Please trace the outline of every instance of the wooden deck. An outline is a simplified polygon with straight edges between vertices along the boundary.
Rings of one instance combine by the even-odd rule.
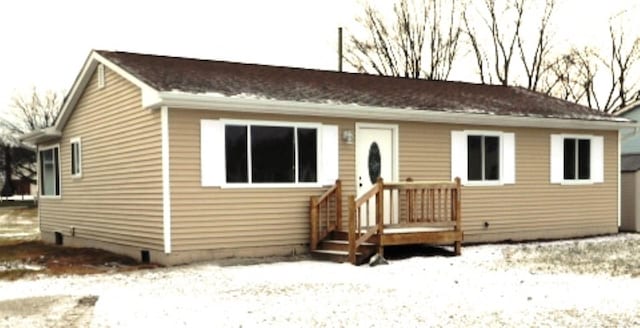
[[[400,183],[385,183],[380,178],[373,188],[357,199],[353,196],[348,197],[349,209],[349,218],[347,228],[343,226],[340,205],[342,197],[340,180],[321,197],[312,197],[310,206],[311,230],[310,248],[313,254],[328,255],[331,259],[339,261],[348,261],[354,264],[361,263],[376,252],[383,256],[385,246],[415,244],[453,245],[456,255],[460,255],[463,236],[461,225],[461,188],[459,178],[452,182],[414,182],[410,180]]]

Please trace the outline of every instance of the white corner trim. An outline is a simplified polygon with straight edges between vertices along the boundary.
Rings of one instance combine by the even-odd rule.
[[[621,225],[621,132],[619,129],[617,137],[617,155],[616,153],[617,161],[617,172],[616,170],[617,178],[617,201],[618,207],[617,205],[618,212],[617,210],[618,227],[622,226]]]
[[[157,91],[149,87],[142,87],[141,90],[141,95],[142,107],[145,108],[151,108],[155,106],[153,105],[160,103],[161,101],[160,97]]]
[[[160,111],[161,117],[161,149],[162,171],[162,181],[163,215],[163,229],[164,251],[167,255],[171,253],[171,204],[170,181],[169,131],[168,110],[167,106],[163,106]]]

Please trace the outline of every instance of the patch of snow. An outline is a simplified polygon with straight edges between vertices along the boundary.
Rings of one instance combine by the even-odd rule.
[[[44,266],[33,264],[18,262],[0,262],[0,272],[13,271],[18,270],[39,271],[44,270]]]
[[[393,261],[388,265],[374,267],[311,261],[290,262],[226,267],[208,263],[125,273],[84,276],[44,277],[10,282],[0,281],[0,301],[18,298],[67,294],[98,296],[91,327],[185,326],[208,327],[268,326],[289,327],[312,326],[400,327],[413,326],[626,326],[640,323],[640,279],[624,276],[613,277],[597,274],[547,273],[505,261],[505,250],[517,249],[518,245],[482,245],[465,247],[461,257],[417,257]],[[601,238],[607,240],[640,239],[636,234]]]

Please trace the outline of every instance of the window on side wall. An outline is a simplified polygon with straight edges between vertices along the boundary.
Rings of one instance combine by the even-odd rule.
[[[496,181],[500,180],[500,138],[496,136],[469,135],[467,137],[467,175],[468,181]]]
[[[41,196],[60,196],[59,152],[59,146],[47,148],[39,151],[40,173],[40,192]]]
[[[451,146],[451,169],[452,179],[456,177],[460,177],[463,184],[470,185],[494,185],[511,184],[515,183],[515,137],[513,133],[507,133],[499,131],[452,131]]]
[[[81,142],[80,138],[72,138],[70,142],[71,160],[71,177],[78,178],[82,176],[82,170],[81,166],[82,162],[81,157],[82,159],[82,149]]]
[[[599,183],[604,181],[603,170],[603,137],[586,135],[567,135],[560,134],[551,136],[550,173],[552,183],[569,184]]]

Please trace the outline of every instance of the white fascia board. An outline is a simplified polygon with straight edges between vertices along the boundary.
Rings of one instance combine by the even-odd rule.
[[[141,89],[142,97],[143,107],[148,107],[152,104],[158,102],[157,91],[119,66],[99,54],[95,51],[92,51],[85,62],[72,87],[66,98],[66,100],[56,121],[54,127],[57,131],[61,131],[71,114],[90,79],[93,72],[100,63],[124,78]]]
[[[627,127],[640,128],[640,123],[625,120],[617,121],[604,121],[516,116],[510,116],[436,111],[366,106],[351,104],[327,104],[266,99],[253,99],[226,97],[219,95],[197,94],[173,91],[174,92],[159,92],[158,95],[161,100],[151,107],[167,106],[172,109],[179,108],[241,112],[330,117],[337,117],[357,119],[370,119],[461,124],[495,126],[530,127],[574,129],[610,130],[616,130]]]
[[[32,132],[24,135],[20,137],[20,141],[35,145],[45,141],[57,139],[57,138],[61,137],[61,132],[56,130],[52,127]]]

